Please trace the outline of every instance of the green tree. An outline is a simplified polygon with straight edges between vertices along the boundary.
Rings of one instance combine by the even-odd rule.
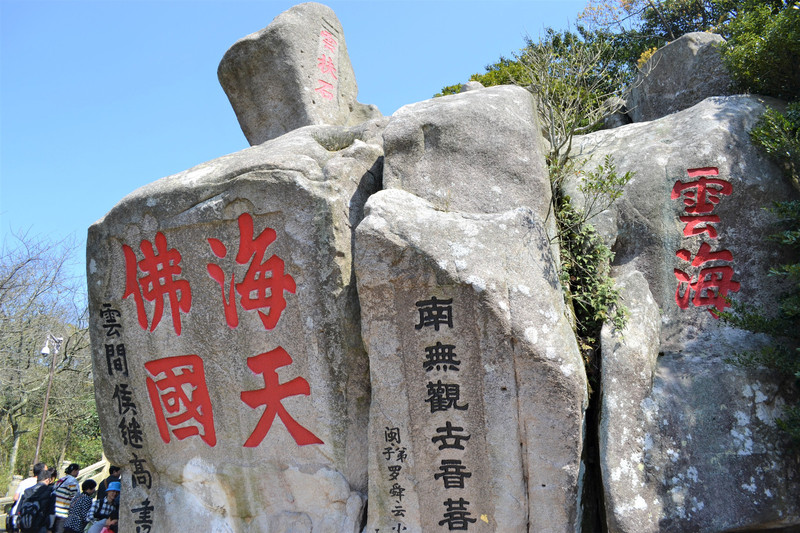
[[[750,2],[745,3],[730,22],[727,28],[727,41],[723,48],[723,59],[739,89],[776,97],[791,101],[800,98],[800,8],[800,2]]]
[[[616,37],[607,32],[578,28],[577,32],[547,29],[537,43],[527,38],[526,46],[511,59],[503,58],[486,68],[486,73],[473,75],[470,79],[488,86],[511,83],[523,86],[531,92],[536,100],[539,121],[549,146],[547,160],[552,192],[551,212],[555,219],[561,255],[561,281],[568,302],[574,310],[576,329],[590,376],[595,377],[594,353],[603,321],[610,320],[620,328],[626,315],[618,293],[608,275],[609,263],[613,255],[589,223],[592,217],[608,207],[621,195],[623,187],[631,177],[630,173],[618,174],[612,159],[608,158],[593,171],[586,173],[577,172],[577,162],[570,158],[573,136],[598,129],[604,118],[618,109],[618,104],[608,104],[620,95],[636,73],[634,55],[619,57],[616,52],[621,49]],[[581,206],[575,205],[563,190],[566,179],[575,179],[580,183],[579,189],[588,202]],[[442,95],[457,92],[460,85],[443,88]]]
[[[6,478],[15,473],[25,475],[33,460],[52,358],[55,358],[55,369],[43,442],[40,457],[57,467],[59,461],[86,445],[77,443],[74,432],[95,415],[88,336],[83,317],[84,299],[78,280],[70,279],[67,268],[73,248],[67,243],[53,243],[24,236],[4,242],[0,251],[0,455],[3,468],[0,476]],[[50,344],[51,356],[42,356],[42,348],[50,335],[63,339],[58,355]]]

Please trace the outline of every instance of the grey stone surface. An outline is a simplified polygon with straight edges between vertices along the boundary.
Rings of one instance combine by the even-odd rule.
[[[485,87],[480,83],[481,82],[476,81],[469,81],[461,86],[460,92],[466,92],[481,89]]]
[[[626,110],[626,101],[620,97],[611,97],[605,101],[604,105],[608,114],[603,120],[603,129],[611,129],[631,123],[632,121]]]
[[[658,310],[641,273],[620,268],[615,273],[632,313],[627,328],[621,332],[603,329],[602,371],[601,460],[609,532],[661,532],[759,530],[800,525],[800,508],[796,496],[800,490],[800,464],[775,423],[787,401],[787,385],[765,371],[746,370],[726,363],[721,355],[670,353],[659,357],[654,331],[658,331]]]
[[[731,78],[723,64],[718,47],[725,40],[717,34],[702,32],[693,32],[682,36],[656,51],[643,67],[642,71],[633,85],[627,98],[627,112],[634,122],[647,121],[662,117],[690,107],[711,96],[722,96],[731,94],[730,90]]]
[[[361,104],[356,101],[358,90],[355,77],[346,47],[343,29],[333,10],[322,4],[310,2],[297,5],[279,15],[264,29],[240,39],[224,55],[218,69],[219,80],[231,103],[247,140],[254,145],[307,125],[355,125],[380,116],[377,107]]]
[[[401,189],[428,200],[440,209],[486,213],[502,211],[515,207],[528,206],[539,212],[549,204],[550,190],[544,158],[543,144],[533,99],[529,92],[517,86],[499,86],[442,97],[404,106],[393,115],[384,133],[386,156],[384,171],[384,188]]]
[[[615,264],[627,264],[644,274],[652,294],[662,312],[661,351],[689,351],[711,353],[743,347],[741,334],[726,331],[709,311],[714,306],[689,304],[686,310],[676,304],[676,269],[696,275],[698,269],[676,255],[679,250],[687,250],[694,259],[705,242],[712,253],[727,250],[732,254],[732,261],[715,261],[712,265],[731,265],[735,273],[733,279],[741,284],[739,291],[729,294],[745,301],[772,301],[782,289],[765,273],[780,257],[778,247],[765,238],[773,229],[774,217],[763,209],[774,201],[794,197],[795,193],[779,168],[768,160],[749,140],[748,132],[765,110],[765,100],[756,97],[730,96],[710,98],[691,108],[648,123],[636,123],[575,138],[573,154],[583,160],[583,171],[590,171],[608,155],[613,155],[619,173],[634,171],[635,176],[626,187],[622,198],[609,210],[591,220],[616,253]],[[690,237],[692,225],[680,219],[692,215],[687,209],[694,188],[688,187],[673,199],[672,195],[677,182],[688,184],[703,178],[730,183],[730,192],[702,202],[709,212],[693,214],[720,218],[695,225],[696,235]],[[687,169],[717,168],[718,175],[689,177]],[[567,187],[577,205],[583,205],[573,182]],[[722,186],[710,184],[708,191]]]
[[[106,454],[113,463],[125,465],[121,530],[131,531],[144,500],[152,505],[153,531],[359,531],[367,489],[367,447],[365,437],[369,402],[368,363],[361,343],[351,254],[353,229],[360,219],[365,199],[379,184],[381,148],[380,122],[353,128],[313,126],[157,181],[133,192],[90,228],[87,253],[91,332],[94,354],[96,396]],[[127,373],[114,366],[125,353]],[[169,254],[171,262],[157,267]]]
[[[580,462],[587,386],[582,362],[568,319],[541,215],[524,208],[493,214],[446,212],[402,190],[384,190],[372,196],[366,206],[366,216],[356,231],[356,270],[362,313],[363,338],[369,352],[372,381],[369,512],[367,531],[387,530],[399,523],[410,532],[438,531],[446,516],[448,499],[468,501],[469,531],[576,531],[580,522],[579,497],[582,484]],[[444,488],[443,461],[459,461],[472,476],[464,480],[464,487]],[[458,400],[446,409],[433,408],[438,383],[458,386]],[[438,343],[452,348],[459,362],[456,368],[427,364],[429,354],[436,354]],[[462,449],[442,448],[436,438],[446,433],[447,424],[463,429],[452,434],[469,436]],[[428,319],[434,296],[449,309],[450,322],[432,322]],[[400,440],[390,443],[385,431],[396,427]],[[407,512],[402,518],[392,514],[397,505]],[[395,451],[402,448],[407,457],[400,462]],[[390,467],[401,467],[393,480]],[[399,489],[405,490],[402,500],[396,497]]]
[[[584,136],[574,143],[587,171],[609,153],[614,156],[619,172],[636,171],[621,200],[593,222],[616,253],[612,273],[624,289],[624,302],[633,312],[626,330],[618,333],[605,329],[602,341],[602,390],[601,459],[609,532],[676,531],[721,531],[800,524],[800,509],[793,495],[800,490],[800,464],[776,429],[775,420],[791,389],[767,372],[746,371],[724,362],[734,352],[761,347],[769,339],[724,325],[711,313],[726,307],[723,296],[773,309],[782,287],[767,275],[768,269],[786,258],[780,248],[766,239],[776,219],[762,208],[775,201],[798,197],[780,171],[751,144],[747,133],[765,110],[764,102],[754,96],[711,97],[688,109],[651,122],[633,124]],[[582,202],[572,183],[573,200]]]

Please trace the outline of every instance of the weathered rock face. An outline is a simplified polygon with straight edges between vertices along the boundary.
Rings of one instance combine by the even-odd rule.
[[[358,89],[346,46],[342,27],[334,12],[329,7],[311,2],[298,5],[279,15],[265,29],[240,39],[227,51],[218,68],[218,77],[234,109],[245,136],[251,145],[259,144],[300,127],[311,125],[356,125],[381,115],[376,107],[361,104],[356,101]]]
[[[639,122],[576,138],[573,146],[587,171],[612,155],[620,172],[636,171],[621,200],[592,221],[617,254],[612,269],[631,315],[623,332],[603,328],[599,429],[585,415],[588,402],[585,370],[558,280],[558,257],[544,149],[533,98],[524,88],[467,86],[464,93],[405,106],[390,118],[365,119],[378,111],[357,103],[355,82],[338,19],[325,5],[304,3],[277,17],[269,27],[234,44],[218,71],[251,147],[138,189],[90,229],[87,255],[96,395],[106,455],[124,468],[121,531],[147,525],[154,531],[274,532],[581,531],[583,488],[601,482],[609,532],[716,532],[800,525],[800,458],[789,454],[775,423],[791,387],[765,372],[742,371],[724,361],[737,350],[759,347],[770,340],[724,326],[715,318],[729,297],[770,306],[782,288],[764,276],[768,267],[782,262],[781,251],[765,239],[774,221],[762,206],[796,196],[779,171],[751,146],[747,133],[766,108],[758,97],[702,97],[728,89],[711,36],[692,33],[660,50],[650,62],[651,75],[633,90],[628,108]],[[600,473],[595,465],[589,432],[599,432]],[[583,200],[574,182],[568,191],[575,202]]]
[[[351,256],[352,232],[368,195],[376,189],[382,150],[375,123],[356,128],[311,127],[163,179],[132,193],[90,229],[87,257],[92,340],[95,353],[96,396],[107,456],[114,463],[124,465],[122,528],[128,531],[150,506],[149,519],[154,531],[359,531],[367,488],[368,363],[361,342]]]
[[[367,530],[386,530],[399,524],[411,531],[432,531],[442,528],[487,531],[574,531],[580,522],[580,466],[587,387],[582,361],[569,323],[557,277],[557,262],[547,235],[550,191],[535,111],[529,92],[513,87],[494,87],[418,103],[397,111],[385,129],[384,188],[367,202],[367,216],[357,229],[356,264],[364,339],[369,353],[372,382],[369,519]],[[497,212],[507,206],[520,206],[517,210]]]
[[[531,207],[536,213],[545,212],[550,198],[550,189],[545,166],[543,146],[533,99],[528,91],[516,86],[500,86],[433,99],[405,106],[393,115],[384,133],[386,156],[384,171],[384,187],[405,190],[431,202],[439,209],[489,213],[522,206]]]
[[[602,353],[602,407],[600,436],[606,508],[610,531],[720,531],[769,524],[800,524],[800,507],[793,495],[800,491],[800,465],[796,456],[789,455],[774,422],[789,388],[764,372],[757,376],[724,362],[733,353],[763,345],[765,338],[723,326],[713,315],[726,307],[725,296],[769,307],[782,289],[765,276],[769,267],[781,262],[780,249],[766,240],[774,220],[762,208],[775,200],[796,197],[781,173],[750,144],[747,132],[766,108],[756,97],[712,97],[693,107],[662,119],[583,136],[576,145],[592,167],[607,154],[613,155],[620,171],[633,170],[637,173],[614,208],[595,222],[616,253],[614,274],[625,289],[625,302],[633,314],[624,332],[604,331]]]
[[[387,531],[398,524],[414,532],[469,528],[475,531],[575,532],[580,522],[580,466],[586,385],[582,361],[568,321],[541,213],[524,208],[493,215],[442,211],[405,191],[385,190],[371,197],[356,236],[356,269],[362,312],[363,336],[369,353],[372,382],[372,405],[370,411],[370,477],[368,531]]]
[[[687,33],[656,51],[643,67],[642,72],[631,89],[627,99],[627,112],[634,122],[643,122],[666,116],[694,105],[708,97],[726,95],[730,94],[731,79],[722,62],[718,46],[725,40],[717,34],[701,32]]]

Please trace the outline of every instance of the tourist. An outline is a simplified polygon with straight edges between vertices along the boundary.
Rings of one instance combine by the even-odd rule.
[[[43,471],[47,469],[47,464],[39,462],[32,466],[33,475],[21,481],[13,497],[14,503],[9,515],[12,520],[12,524],[9,524],[7,519],[7,527],[8,533],[18,533],[17,519],[16,516],[20,501],[21,498],[25,490],[37,484],[38,475]],[[11,529],[8,529],[10,525]]]
[[[40,472],[37,478],[37,483],[32,487],[25,490],[20,500],[17,512],[17,517],[19,529],[21,533],[46,533],[51,530],[55,511],[55,502],[51,485],[55,481],[56,473],[55,469],[46,469]],[[27,503],[34,502],[38,504],[36,507],[37,511],[31,518],[33,527],[27,529],[23,527],[28,508]]]
[[[80,487],[79,483],[76,477],[79,473],[79,465],[75,463],[71,463],[67,468],[64,476],[57,481],[54,486],[55,504],[55,521],[53,529],[54,533],[64,533],[64,524],[68,516],[71,504],[74,498],[78,496]]]
[[[115,481],[119,482],[120,480],[121,467],[112,465],[109,468],[109,476],[102,481],[99,485],[97,489],[96,496],[97,500],[102,500],[105,496],[108,487],[110,483]]]
[[[118,510],[119,504],[119,496],[121,485],[119,481],[109,483],[104,499],[95,499],[86,517],[87,522],[92,522],[93,524],[89,530],[89,533],[99,533],[105,525],[106,521],[111,515],[114,510]]]
[[[93,503],[93,498],[97,484],[94,480],[88,479],[81,484],[82,493],[72,500],[69,511],[68,516],[64,524],[64,533],[82,533],[87,525],[87,515]]]

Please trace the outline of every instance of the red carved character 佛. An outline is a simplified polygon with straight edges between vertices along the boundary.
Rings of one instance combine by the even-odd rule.
[[[168,249],[166,238],[161,232],[157,232],[155,238],[155,248],[150,240],[142,240],[139,247],[145,258],[138,262],[133,249],[127,245],[122,246],[125,260],[126,276],[126,287],[123,299],[133,296],[136,306],[138,321],[143,330],[148,328],[148,319],[143,300],[154,302],[154,309],[149,331],[154,331],[162,318],[165,298],[169,300],[174,330],[177,335],[181,335],[181,319],[180,312],[188,313],[191,309],[192,295],[189,282],[178,278],[181,274],[181,254],[174,248]],[[139,278],[139,271],[144,274]]]

